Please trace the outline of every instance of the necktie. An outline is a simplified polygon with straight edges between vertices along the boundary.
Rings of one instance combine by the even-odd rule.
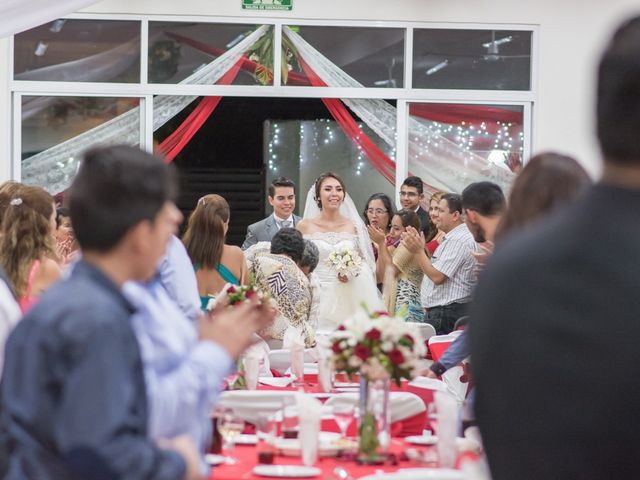
[[[292,225],[292,221],[288,220],[286,220],[281,222],[281,228],[290,228]]]

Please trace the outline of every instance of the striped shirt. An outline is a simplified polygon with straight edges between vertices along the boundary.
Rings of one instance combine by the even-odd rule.
[[[425,275],[422,282],[421,291],[421,302],[424,307],[429,308],[447,305],[453,303],[464,303],[470,301],[473,288],[477,277],[474,272],[475,260],[472,254],[476,248],[476,243],[464,222],[446,234],[442,242],[435,251],[431,260],[434,268],[449,277],[442,285],[436,285]]]

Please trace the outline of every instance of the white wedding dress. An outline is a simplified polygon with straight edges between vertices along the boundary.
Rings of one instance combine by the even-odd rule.
[[[364,304],[370,312],[383,308],[375,280],[375,276],[367,262],[363,261],[360,274],[344,283],[338,280],[336,271],[327,262],[328,256],[338,248],[348,248],[359,253],[364,258],[357,235],[345,232],[316,232],[305,236],[305,238],[315,243],[319,250],[319,262],[313,274],[320,285],[319,291],[318,322],[317,331],[322,332],[333,331],[348,317],[357,311]]]

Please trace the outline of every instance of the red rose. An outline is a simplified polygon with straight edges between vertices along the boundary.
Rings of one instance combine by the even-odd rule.
[[[400,350],[396,349],[395,349],[388,353],[389,357],[389,358],[394,365],[398,365],[404,362],[404,356]]]
[[[254,298],[252,297],[256,296],[256,292],[253,290],[248,290],[246,293],[246,298],[249,299]]]
[[[228,287],[227,292],[227,293],[231,294],[236,292],[236,288],[232,285]]]
[[[376,341],[381,339],[381,333],[378,329],[374,328],[373,328],[366,333],[365,337],[370,340]]]
[[[388,317],[389,315],[389,313],[387,311],[379,310],[380,311],[375,311],[373,314],[374,318],[383,317],[381,316]]]
[[[343,325],[340,325],[338,328],[339,331],[345,331],[346,329],[347,328]]]
[[[334,342],[332,346],[332,351],[337,354],[342,352],[342,348],[340,346],[340,342],[339,340],[335,342]]]
[[[354,350],[354,354],[362,360],[364,361],[368,359],[370,355],[370,351],[366,346],[359,344],[355,346]]]

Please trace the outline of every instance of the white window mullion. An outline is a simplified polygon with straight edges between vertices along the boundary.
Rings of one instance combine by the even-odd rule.
[[[400,206],[400,201],[399,194],[402,183],[408,175],[408,104],[406,100],[400,100],[397,102],[396,129],[396,142],[395,163],[396,167],[395,188],[395,198],[396,206]]]

